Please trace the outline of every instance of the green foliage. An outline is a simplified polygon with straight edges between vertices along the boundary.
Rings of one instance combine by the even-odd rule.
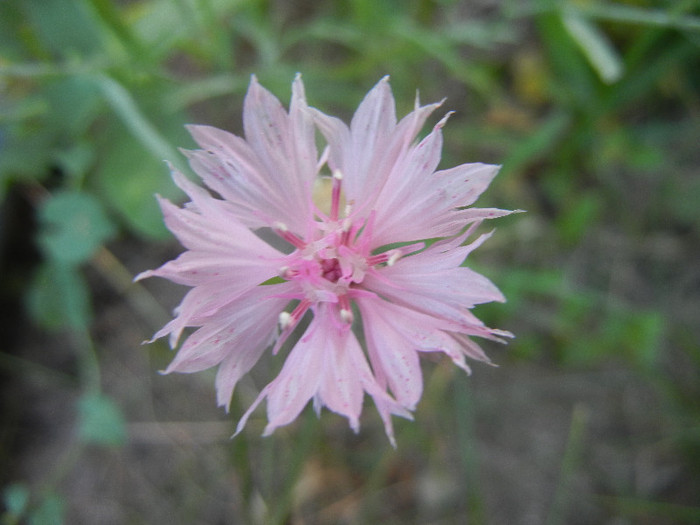
[[[28,525],[62,525],[65,521],[65,502],[63,498],[56,494],[47,494],[41,501],[36,509],[31,512],[27,521]]]
[[[0,517],[0,522],[4,525],[16,525],[24,522],[30,525],[62,525],[65,521],[65,502],[59,495],[50,492],[45,495],[35,504],[31,504],[31,491],[23,484],[15,483],[3,489],[3,502],[6,509]]]
[[[99,247],[114,234],[114,227],[107,217],[100,202],[90,194],[79,192],[64,191],[53,195],[44,203],[39,211],[41,230],[39,234],[39,243],[48,259],[60,264],[75,265],[88,261]]]
[[[2,515],[2,524],[7,525],[17,523],[24,514],[28,505],[30,497],[30,492],[28,488],[22,484],[17,483],[7,486],[3,491],[3,502],[6,510]]]
[[[29,288],[27,297],[28,309],[35,321],[42,327],[53,329],[87,329],[92,318],[87,284],[78,269],[72,266],[57,262],[47,261],[40,266]]]
[[[95,393],[85,393],[78,402],[79,421],[78,425],[79,439],[85,443],[106,446],[122,446],[126,440],[126,433],[125,420],[121,411],[112,399],[101,394]]]

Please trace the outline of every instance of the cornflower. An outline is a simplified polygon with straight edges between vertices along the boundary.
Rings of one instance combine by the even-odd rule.
[[[155,334],[153,340],[169,335],[171,347],[176,348],[185,328],[195,327],[164,372],[192,373],[217,366],[216,385],[218,404],[228,410],[236,384],[271,346],[272,354],[287,353],[281,372],[262,390],[238,423],[238,434],[258,405],[266,399],[268,420],[264,436],[295,420],[311,399],[318,414],[323,406],[345,417],[357,433],[365,392],[373,399],[390,441],[395,447],[392,414],[410,419],[423,390],[419,354],[441,352],[469,373],[466,358],[491,362],[471,336],[502,341],[509,333],[487,327],[470,312],[475,305],[505,299],[489,279],[462,265],[468,255],[492,234],[486,233],[465,244],[483,220],[513,213],[507,210],[470,207],[498,172],[498,166],[473,163],[437,171],[442,145],[442,130],[449,113],[420,141],[415,140],[426,120],[442,103],[421,106],[417,97],[414,110],[398,122],[388,78],[382,79],[363,99],[349,125],[308,106],[299,75],[293,83],[289,112],[253,76],[243,105],[244,138],[209,126],[187,127],[201,149],[185,152],[191,167],[208,188],[202,188],[174,169],[173,180],[191,199],[181,208],[158,196],[166,224],[187,250],[177,258],[136,278],[157,276],[192,287],[176,310],[176,317]],[[330,181],[330,206],[323,211],[313,202],[314,191],[323,170]],[[316,144],[316,129],[328,143],[320,156]]]

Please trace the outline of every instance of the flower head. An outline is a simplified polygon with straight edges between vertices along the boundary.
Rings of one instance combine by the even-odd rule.
[[[475,304],[505,300],[490,280],[462,265],[467,255],[491,235],[485,233],[469,244],[464,243],[483,220],[512,213],[504,210],[469,207],[491,182],[499,167],[475,163],[437,171],[441,153],[444,117],[422,141],[415,140],[428,117],[440,104],[420,105],[398,122],[387,77],[381,80],[363,100],[349,125],[307,106],[301,77],[295,78],[289,112],[253,78],[244,102],[244,139],[208,126],[189,126],[189,130],[201,149],[187,152],[191,167],[209,189],[205,190],[174,170],[173,180],[192,200],[182,208],[159,198],[166,224],[187,250],[160,268],[142,273],[138,278],[158,276],[192,287],[176,311],[177,316],[153,337],[170,336],[171,347],[176,347],[185,327],[194,327],[165,372],[194,372],[219,365],[216,381],[218,404],[228,409],[236,382],[253,367],[268,347],[276,355],[307,316],[311,321],[290,350],[279,375],[266,386],[238,424],[239,432],[257,405],[266,399],[268,420],[265,435],[293,421],[312,398],[317,412],[323,406],[346,417],[357,432],[365,393],[373,399],[393,445],[392,414],[409,418],[422,394],[421,352],[441,352],[469,372],[465,357],[490,362],[471,336],[495,339],[511,334],[486,327],[469,311]],[[312,198],[316,182],[324,171],[329,171],[330,209],[321,212]],[[319,157],[315,139],[316,128],[325,138],[327,147]],[[362,338],[352,329],[361,325]]]

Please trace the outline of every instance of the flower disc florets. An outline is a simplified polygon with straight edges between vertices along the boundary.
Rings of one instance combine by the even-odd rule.
[[[265,435],[294,420],[311,398],[317,411],[323,406],[348,418],[351,427],[357,431],[365,392],[373,399],[393,444],[392,414],[409,418],[423,390],[418,355],[424,352],[443,352],[458,366],[468,371],[465,357],[489,361],[470,336],[498,339],[511,334],[486,327],[469,310],[476,304],[505,299],[489,280],[462,265],[467,255],[491,235],[485,234],[465,244],[482,220],[505,215],[510,211],[469,207],[498,172],[498,166],[466,164],[438,172],[445,116],[421,142],[415,140],[426,119],[441,104],[419,105],[401,121],[396,120],[393,97],[386,78],[379,82],[362,101],[350,125],[307,106],[300,76],[295,80],[289,112],[253,78],[244,105],[245,139],[207,126],[191,126],[189,131],[202,149],[186,152],[192,168],[212,192],[199,187],[174,170],[173,178],[192,200],[182,209],[161,198],[166,224],[187,250],[177,259],[138,277],[159,276],[192,287],[178,308],[176,317],[153,337],[169,336],[174,348],[186,327],[196,327],[165,372],[192,372],[219,365],[216,381],[218,403],[228,409],[235,385],[270,346],[276,354],[308,311],[313,314],[309,325],[289,351],[280,374],[266,386],[238,424],[239,432],[257,405],[267,399],[268,422]],[[325,165],[331,170],[329,211],[323,212],[313,203],[313,187]],[[260,232],[271,230],[287,244],[287,249],[268,243]],[[324,154],[319,157],[316,147],[316,129],[328,141]],[[352,329],[358,312],[362,321],[361,340]],[[422,240],[441,239],[426,246]]]

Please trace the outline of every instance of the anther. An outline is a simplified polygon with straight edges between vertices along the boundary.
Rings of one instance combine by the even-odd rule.
[[[353,316],[352,311],[342,308],[344,309],[340,309],[340,317],[343,322],[350,324],[353,322]]]
[[[286,224],[277,220],[272,227],[275,232],[282,238],[297,248],[302,249],[306,247],[306,243],[300,238],[289,230]]]
[[[290,313],[284,311],[279,314],[279,322],[280,328],[284,330],[286,328],[290,325],[292,321],[292,317]]]
[[[387,266],[392,266],[400,259],[402,255],[401,251],[397,249],[398,250],[392,250],[387,253],[391,253],[387,261]]]
[[[340,318],[344,323],[351,324],[354,318],[351,308],[349,299],[347,295],[343,295],[338,298],[338,303],[340,307],[339,312]]]
[[[299,274],[299,270],[292,269],[288,266],[285,266],[281,267],[278,273],[279,277],[280,277],[286,280],[289,280],[293,278]]]

